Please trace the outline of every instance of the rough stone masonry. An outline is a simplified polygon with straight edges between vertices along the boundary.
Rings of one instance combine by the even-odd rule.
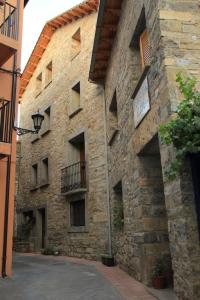
[[[39,109],[45,113],[46,120],[40,133],[32,136],[28,135],[21,138],[21,157],[19,169],[19,190],[16,200],[17,217],[19,228],[24,227],[24,223],[29,222],[29,218],[33,219],[32,227],[29,233],[30,251],[38,251],[45,247],[57,247],[63,253],[67,255],[95,259],[99,258],[102,253],[107,253],[108,235],[106,160],[104,117],[103,88],[88,82],[88,75],[97,14],[95,12],[59,29],[54,33],[30,81],[21,101],[21,127],[31,128],[31,114]],[[79,144],[84,146],[84,156],[86,183],[85,189],[78,189],[74,185],[67,194],[61,193],[61,169],[81,160],[77,156]],[[70,218],[71,214],[76,214],[75,218],[80,217],[78,210],[83,208],[77,206],[73,206],[73,202],[85,200],[85,211],[81,212],[85,222],[79,226],[72,224]],[[80,82],[80,102],[76,110],[77,101],[73,99],[72,88]],[[52,81],[46,85],[46,68],[51,62]],[[48,158],[48,177],[45,182],[44,160]],[[80,49],[78,49],[77,40],[72,38],[75,33],[80,35]],[[84,141],[80,144],[80,140],[84,135]],[[38,95],[38,83],[40,90]],[[77,212],[72,212],[73,208]]]

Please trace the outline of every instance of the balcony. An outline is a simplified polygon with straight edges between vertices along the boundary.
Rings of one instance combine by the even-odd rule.
[[[86,190],[86,162],[84,161],[80,161],[65,168],[61,170],[61,193],[66,195],[69,194],[83,192],[87,191]]]
[[[0,100],[0,143],[11,143],[12,133],[12,128],[11,111],[11,102],[9,101],[4,100]]]
[[[18,34],[19,18],[17,4],[17,0],[0,0],[0,66],[2,65],[17,51],[18,47]]]

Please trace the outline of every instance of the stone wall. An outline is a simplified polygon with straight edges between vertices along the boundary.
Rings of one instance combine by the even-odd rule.
[[[41,129],[41,134],[34,136],[27,135],[21,138],[21,151],[20,176],[19,180],[20,190],[17,199],[17,207],[18,213],[27,210],[34,210],[34,214],[38,213],[38,209],[46,208],[46,246],[58,246],[62,252],[66,255],[98,259],[102,253],[107,252],[108,231],[106,173],[105,139],[103,95],[103,88],[88,82],[89,69],[97,14],[94,13],[68,25],[56,30],[31,79],[21,101],[21,127],[31,128],[31,114],[39,109],[44,110],[51,105],[50,129],[44,133]],[[87,180],[87,192],[69,196],[61,195],[61,169],[69,165],[69,139],[83,131],[85,136]],[[75,199],[73,197],[80,198],[85,197],[86,205],[86,227],[74,229],[70,225],[70,201]],[[39,184],[36,188],[32,189],[31,182],[31,166],[39,162],[38,169],[40,178],[41,159],[48,157],[49,171],[49,181],[44,185]],[[71,88],[80,80],[81,90],[81,109],[74,116],[70,116]],[[45,71],[46,66],[52,61],[52,82],[46,87],[42,86],[42,91],[36,98],[36,79],[40,73]],[[71,38],[80,26],[81,32],[81,52],[71,60]],[[39,240],[37,229],[33,239]],[[40,247],[36,245],[37,252]]]
[[[111,206],[113,211],[116,202],[113,188],[122,179],[124,212],[124,225],[121,231],[115,229],[114,222],[112,222],[113,251],[120,266],[140,280],[146,283],[151,283],[151,270],[157,258],[170,251],[174,274],[174,287],[178,298],[182,300],[199,299],[199,284],[200,280],[198,266],[200,266],[198,233],[191,176],[190,178],[184,171],[183,178],[171,183],[166,182],[164,175],[164,169],[172,157],[171,150],[160,144],[158,134],[159,125],[168,120],[181,98],[175,79],[179,70],[188,74],[199,75],[199,25],[200,19],[198,1],[158,1],[135,1],[127,0],[123,2],[120,21],[116,37],[114,42],[105,82],[105,89],[107,124],[107,134],[109,145],[109,174]],[[134,113],[132,96],[142,73],[139,50],[129,47],[143,6],[145,7],[146,23],[149,39],[151,58],[151,64],[148,75],[150,102],[150,110],[139,125],[135,129],[134,122]],[[110,143],[110,130],[109,126],[110,114],[109,109],[115,90],[117,99],[118,113],[118,132]],[[152,153],[146,150],[150,144],[153,148]]]

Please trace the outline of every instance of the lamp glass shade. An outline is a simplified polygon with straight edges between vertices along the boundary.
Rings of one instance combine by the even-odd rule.
[[[32,115],[32,116],[34,127],[35,130],[38,131],[41,129],[42,123],[44,119],[44,116],[38,112]]]

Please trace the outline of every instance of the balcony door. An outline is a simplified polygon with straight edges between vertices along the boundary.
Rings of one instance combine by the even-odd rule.
[[[62,177],[62,181],[64,185],[63,190],[66,192],[80,189],[85,188],[86,177],[85,172],[85,138],[84,133],[81,133],[69,140],[67,157],[68,159],[68,166],[64,169],[63,170]]]

